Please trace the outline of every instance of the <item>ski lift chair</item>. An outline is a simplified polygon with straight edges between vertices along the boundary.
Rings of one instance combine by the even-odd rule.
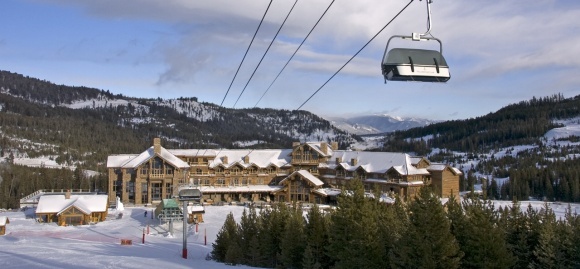
[[[414,38],[411,36],[399,36],[398,35],[390,38],[387,44],[381,67],[385,82],[388,80],[393,81],[409,81],[432,82],[447,82],[450,78],[449,67],[442,54],[442,45],[440,40],[432,37],[420,37],[421,40],[435,40],[439,42],[440,46],[440,51],[432,50],[405,48],[395,48],[388,50],[391,39],[396,38],[403,38],[401,39]]]
[[[437,38],[430,36],[431,26],[431,12],[430,5],[433,0],[426,0],[427,8],[427,32],[422,34],[418,33],[414,33],[410,36],[395,35],[390,38],[387,43],[381,66],[382,72],[386,83],[387,80],[394,81],[411,81],[434,82],[447,82],[450,78],[449,68],[442,54],[442,42]],[[411,39],[413,41],[425,41],[434,40],[439,43],[439,51],[432,50],[405,48],[394,48],[389,51],[389,44],[393,38]]]

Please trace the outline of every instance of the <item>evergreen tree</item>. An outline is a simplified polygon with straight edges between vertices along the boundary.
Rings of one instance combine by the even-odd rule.
[[[548,205],[547,202],[539,213],[540,219],[538,245],[534,248],[533,253],[535,260],[530,264],[530,268],[535,269],[539,269],[562,268],[557,264],[561,261],[557,260],[559,250],[556,233],[556,222],[555,215]]]
[[[378,229],[377,216],[371,205],[372,203],[365,195],[363,185],[360,180],[351,180],[338,198],[338,206],[336,210],[331,216],[331,223],[329,231],[329,243],[327,248],[328,254],[334,263],[334,268],[383,268],[387,267],[383,257],[385,253],[384,246],[380,240]]]
[[[318,269],[322,268],[321,264],[319,263],[318,259],[314,253],[313,249],[311,245],[307,245],[307,246],[304,253],[302,263],[302,268],[305,269]]]
[[[290,210],[290,215],[280,242],[280,249],[281,247],[280,257],[281,265],[285,268],[301,268],[302,266],[303,256],[306,243],[306,239],[304,231],[304,219],[302,215],[302,210],[300,206],[294,205]]]
[[[513,256],[508,250],[504,232],[498,225],[498,214],[490,200],[472,199],[468,199],[463,202],[463,207],[465,214],[465,222],[462,226],[457,237],[460,243],[461,249],[465,254],[462,260],[462,266],[469,268],[511,268],[515,261]]]
[[[522,213],[519,202],[514,201],[511,208],[508,209],[508,213],[505,221],[506,225],[502,228],[506,231],[506,242],[509,250],[514,255],[515,261],[514,268],[527,269],[530,262],[530,258],[532,255],[532,250],[529,245],[529,222],[527,216]]]
[[[310,260],[305,256],[310,254],[315,263],[307,263],[312,265],[316,264],[322,268],[328,268],[330,264],[330,260],[326,253],[325,248],[328,244],[328,240],[329,218],[322,213],[316,204],[308,211],[307,220],[305,228],[305,233],[307,244],[307,246],[304,255],[304,259]],[[303,267],[307,267],[304,264],[307,261],[303,261]],[[309,254],[306,251],[311,252]]]
[[[403,233],[400,240],[397,245],[391,252],[392,257],[390,265],[394,268],[459,268],[461,258],[463,254],[460,250],[457,242],[450,229],[450,222],[439,199],[432,191],[429,187],[422,187],[418,197],[410,203],[409,208],[410,213],[409,222],[409,226]]]
[[[213,248],[211,254],[211,258],[219,262],[226,262],[226,256],[228,252],[230,247],[233,243],[238,244],[238,225],[235,221],[232,213],[230,212],[227,216],[223,226],[218,233],[215,242],[211,244]],[[236,253],[230,253],[230,256],[234,254]]]
[[[256,207],[250,206],[248,212],[244,209],[240,222],[240,230],[239,234],[240,238],[240,246],[244,251],[243,264],[252,266],[256,266],[259,254],[256,250],[257,246],[255,243],[257,242],[258,226],[257,216],[255,208]]]

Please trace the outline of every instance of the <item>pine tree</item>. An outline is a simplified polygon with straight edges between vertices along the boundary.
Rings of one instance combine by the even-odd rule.
[[[218,233],[215,242],[211,244],[213,248],[211,254],[211,258],[219,262],[226,262],[226,255],[230,247],[233,243],[238,244],[238,225],[235,221],[232,213],[230,212],[227,216],[223,226]]]
[[[539,212],[540,219],[538,245],[533,250],[533,254],[536,260],[530,264],[530,268],[537,269],[543,268],[541,269],[559,268],[557,258],[559,249],[556,235],[556,222],[555,215],[546,202],[544,208]]]
[[[463,267],[470,268],[511,268],[515,260],[511,253],[508,250],[505,237],[505,233],[498,225],[498,214],[494,209],[493,205],[489,200],[473,199],[469,199],[463,202],[463,208],[465,212],[465,222],[460,229],[458,239],[460,243],[461,249],[465,254],[461,262]]]
[[[529,245],[529,222],[527,216],[522,213],[519,202],[514,201],[511,208],[509,208],[508,213],[505,220],[506,224],[503,228],[506,233],[506,242],[510,251],[514,256],[515,260],[514,268],[527,269],[532,254],[532,250]]]
[[[328,244],[328,240],[329,218],[321,212],[319,207],[315,204],[309,211],[307,216],[307,220],[305,228],[305,233],[307,244],[306,250],[311,252],[310,254],[314,260],[314,263],[323,268],[327,268],[330,264],[330,260],[326,253],[325,248]],[[305,260],[307,254],[305,250]]]
[[[444,209],[439,199],[432,191],[429,187],[422,187],[418,197],[410,203],[409,208],[410,213],[409,222],[409,227],[403,233],[400,240],[397,245],[391,252],[392,257],[390,265],[394,268],[459,268],[460,260],[463,255],[455,238],[451,232],[451,226]]]
[[[244,209],[240,222],[240,233],[239,231],[240,239],[240,246],[244,251],[243,264],[253,266],[257,266],[257,261],[259,254],[256,250],[257,246],[255,243],[257,242],[258,226],[257,216],[255,208],[256,207],[250,206],[248,212]]]
[[[322,268],[321,264],[319,263],[318,259],[314,253],[313,248],[309,245],[307,245],[307,246],[304,253],[302,263],[302,268],[305,269],[318,269]]]
[[[294,205],[290,210],[290,215],[288,220],[282,237],[280,243],[281,252],[279,253],[281,264],[284,268],[301,268],[306,243],[306,239],[304,231],[304,220],[301,207]]]
[[[327,253],[334,263],[334,268],[383,268],[387,266],[384,262],[384,246],[380,240],[378,229],[377,214],[373,211],[372,202],[365,195],[363,185],[360,180],[354,180],[348,183],[347,189],[350,191],[343,190],[338,199],[338,206],[336,210],[331,216],[331,223],[329,231],[329,244],[327,248]]]

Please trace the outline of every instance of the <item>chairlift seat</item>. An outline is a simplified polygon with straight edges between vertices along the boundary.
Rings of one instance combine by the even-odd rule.
[[[194,188],[188,188],[180,190],[178,195],[180,201],[200,201],[202,197],[202,193],[201,190]]]
[[[386,53],[383,59],[382,66],[382,72],[385,80],[396,81],[409,81],[432,82],[447,82],[450,78],[450,74],[448,65],[440,51],[419,49],[399,48],[393,48]]]

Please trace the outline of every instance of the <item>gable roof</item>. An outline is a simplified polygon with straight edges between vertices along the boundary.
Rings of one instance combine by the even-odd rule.
[[[245,149],[243,150],[222,150],[218,152],[213,160],[209,162],[209,167],[212,168],[222,165],[226,168],[232,167],[238,165],[245,168],[254,165],[260,168],[266,168],[272,165],[278,167],[282,167],[290,164],[291,160],[291,149],[278,149],[250,150]],[[249,164],[244,161],[244,156],[249,156]],[[227,157],[227,163],[224,163],[224,157]]]
[[[289,178],[290,178],[296,174],[298,174],[303,178],[309,181],[314,185],[317,186],[321,186],[325,184],[319,179],[313,175],[309,172],[305,170],[300,170],[294,172],[279,182],[279,185],[282,185],[284,181],[285,181]]]
[[[427,169],[418,169],[411,164],[418,159],[412,157],[405,153],[381,152],[348,151],[341,151],[334,151],[331,159],[328,160],[326,166],[332,169],[336,169],[338,167],[342,167],[348,171],[354,171],[360,167],[369,173],[385,173],[393,168],[401,174],[410,175],[416,174],[417,175],[428,174]],[[356,165],[352,165],[351,160],[356,160]],[[338,159],[342,161],[337,164],[336,161]]]
[[[120,155],[112,155],[108,157],[107,164],[107,168],[136,168],[147,161],[157,156],[158,156],[176,168],[189,168],[188,164],[177,157],[165,148],[161,147],[159,154],[155,154],[153,146],[138,155],[132,155],[128,154]]]
[[[94,212],[104,212],[107,210],[108,200],[108,196],[100,194],[94,195],[71,195],[70,199],[65,199],[65,195],[60,194],[58,195],[44,195],[40,197],[36,210],[36,214],[43,213],[55,213],[60,214],[66,210],[73,206],[83,212],[87,214]]]
[[[5,225],[10,223],[8,217],[6,216],[0,216],[0,226],[5,226]]]
[[[430,163],[432,164],[428,167],[426,169],[430,171],[443,171],[447,169],[453,173],[455,175],[462,175],[463,173],[462,171],[454,167],[452,167],[446,164],[438,163]]]

